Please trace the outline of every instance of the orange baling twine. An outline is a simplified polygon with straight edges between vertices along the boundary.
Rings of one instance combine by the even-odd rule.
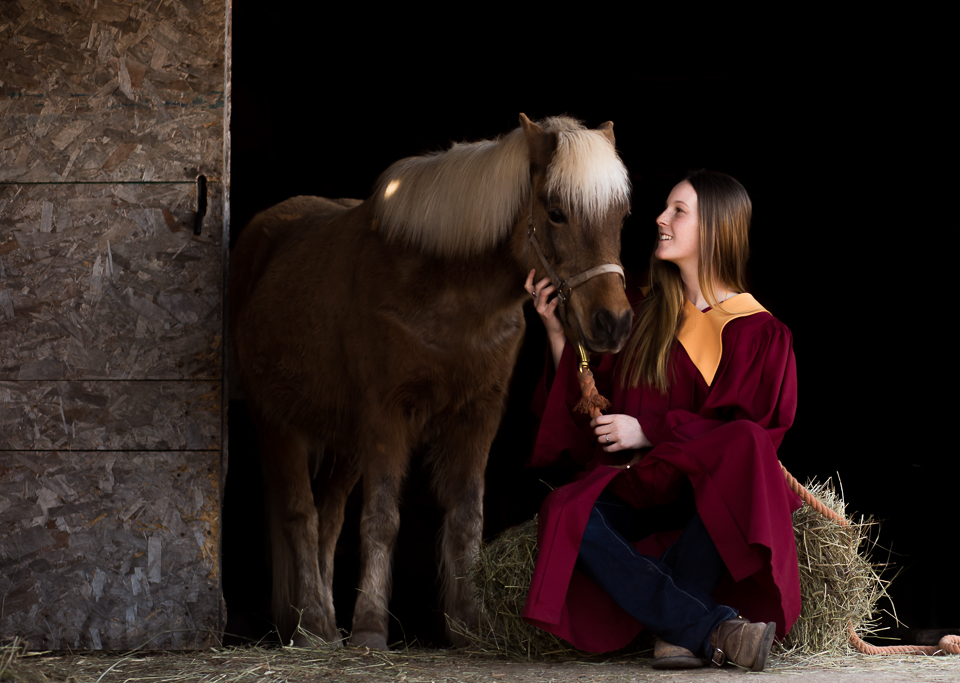
[[[849,638],[852,645],[859,651],[865,654],[919,654],[923,655],[960,654],[960,637],[953,635],[947,635],[940,639],[939,646],[890,646],[878,647],[865,642],[857,634],[851,622],[848,626]],[[583,397],[574,409],[587,415],[594,419],[610,406],[609,401],[598,393],[592,373],[588,366],[586,352],[581,345],[580,350],[580,370],[578,377]],[[825,517],[846,527],[849,523],[841,516],[826,506],[796,480],[781,463],[781,468],[791,489],[800,496],[803,501]]]

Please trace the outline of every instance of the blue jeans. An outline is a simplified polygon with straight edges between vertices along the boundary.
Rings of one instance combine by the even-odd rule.
[[[635,509],[606,490],[597,501],[592,511],[580,546],[577,567],[607,593],[626,611],[663,640],[706,658],[711,656],[710,635],[723,621],[737,617],[737,610],[714,602],[711,594],[727,570],[699,515],[694,511],[677,542],[659,559],[641,554],[627,541],[641,538],[635,535],[643,522],[644,511]]]

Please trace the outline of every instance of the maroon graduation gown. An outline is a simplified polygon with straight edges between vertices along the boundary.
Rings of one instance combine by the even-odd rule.
[[[731,605],[752,621],[775,621],[779,638],[786,634],[801,612],[797,558],[791,515],[802,504],[786,483],[775,452],[796,414],[796,372],[790,330],[764,310],[715,325],[713,349],[720,363],[694,339],[673,345],[671,386],[666,395],[653,388],[624,388],[615,376],[613,356],[602,356],[594,373],[599,391],[612,400],[611,413],[635,415],[652,446],[630,470],[612,467],[628,460],[630,453],[608,454],[599,446],[586,417],[570,412],[581,396],[572,346],[566,346],[554,379],[551,362],[533,406],[542,419],[530,466],[545,466],[567,455],[585,467],[577,480],[550,493],[540,511],[538,535],[539,552],[523,616],[529,622],[591,652],[609,651],[627,645],[643,627],[574,567],[582,535],[593,504],[605,487],[639,509],[657,506],[673,500],[686,479],[692,486],[697,509],[729,572],[713,595],[721,604]],[[635,544],[642,553],[658,556],[679,536],[679,530],[651,536]],[[708,320],[689,303],[686,325]],[[722,350],[716,346],[722,328]]]

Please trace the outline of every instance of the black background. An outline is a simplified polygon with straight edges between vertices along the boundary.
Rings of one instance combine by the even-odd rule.
[[[748,190],[754,203],[749,290],[794,332],[801,407],[780,451],[781,460],[801,482],[810,477],[842,483],[848,510],[880,519],[879,541],[901,573],[889,588],[901,621],[912,629],[960,627],[960,595],[935,585],[954,573],[956,476],[950,348],[948,262],[954,252],[947,226],[955,223],[951,189],[939,169],[946,151],[929,92],[930,72],[908,69],[904,63],[838,57],[787,66],[766,52],[735,56],[720,49],[697,57],[644,59],[636,46],[608,33],[589,41],[570,33],[580,24],[525,23],[517,17],[484,17],[480,28],[464,36],[461,26],[411,25],[393,17],[331,15],[329,10],[288,15],[271,6],[234,1],[231,224],[235,233],[255,212],[295,194],[365,198],[379,173],[400,157],[446,148],[451,142],[492,137],[516,127],[519,111],[535,118],[567,112],[591,126],[613,119],[618,148],[633,180],[633,213],[624,232],[623,261],[626,269],[641,275],[656,237],[655,219],[671,187],[689,170],[704,167],[734,174]],[[256,442],[242,401],[230,402],[230,465],[224,521],[224,584],[232,633],[248,639],[266,634],[266,547],[261,538]],[[532,516],[546,492],[539,473],[524,470],[534,426],[527,406],[543,362],[543,329],[528,309],[528,336],[515,375],[507,415],[491,453],[487,479],[486,536]],[[405,495],[396,559],[392,638],[442,643],[441,621],[435,596],[436,511],[415,470]],[[337,553],[337,600],[340,626],[348,627],[356,587],[356,498]]]

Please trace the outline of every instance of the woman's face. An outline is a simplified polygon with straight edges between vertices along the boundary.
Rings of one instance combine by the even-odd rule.
[[[659,239],[655,254],[658,259],[672,262],[680,266],[690,266],[697,267],[699,250],[699,231],[697,195],[692,185],[687,181],[683,181],[674,187],[667,199],[666,208],[657,219]]]

